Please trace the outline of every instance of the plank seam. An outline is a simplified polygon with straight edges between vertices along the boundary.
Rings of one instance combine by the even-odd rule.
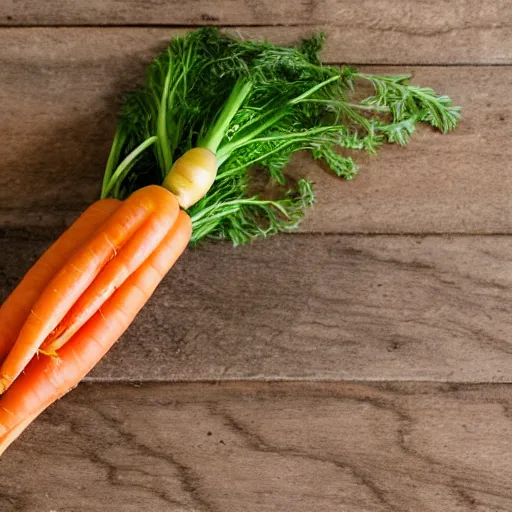
[[[90,384],[117,384],[136,385],[169,384],[181,385],[186,384],[206,384],[211,385],[234,384],[276,384],[280,383],[291,384],[359,384],[363,383],[380,384],[415,384],[430,385],[464,386],[469,387],[473,386],[490,385],[498,386],[505,385],[512,385],[512,380],[477,380],[473,381],[455,380],[409,379],[380,379],[376,378],[354,379],[333,379],[297,378],[256,378],[252,379],[248,378],[200,379],[154,379],[99,378],[86,377],[80,382]]]
[[[512,237],[512,232],[487,232],[483,233],[465,232],[363,232],[321,232],[317,231],[307,232],[298,232],[292,233],[281,233],[279,237],[368,237],[379,238],[392,237],[396,238],[403,237],[414,237],[418,238],[437,237],[451,237],[455,238],[472,237],[486,237],[490,238],[495,237]],[[33,240],[34,238],[32,230],[37,230],[37,239],[43,240],[50,236],[55,235],[55,232],[65,227],[58,224],[49,228],[43,228],[39,225],[27,225],[26,227],[18,228],[0,227],[0,239],[18,239],[23,240],[29,238]]]
[[[314,231],[310,232],[304,231],[299,231],[294,233],[283,233],[282,236],[319,236],[323,237],[336,236],[371,237],[507,237],[512,236],[512,232],[484,232],[480,233],[470,232],[448,232],[444,231],[418,232],[368,232],[362,231],[340,232],[328,232]]]

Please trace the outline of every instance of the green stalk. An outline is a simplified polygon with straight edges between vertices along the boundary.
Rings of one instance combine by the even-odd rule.
[[[200,219],[216,209],[224,208],[227,206],[233,206],[252,205],[257,206],[272,205],[282,213],[285,217],[289,217],[288,213],[277,201],[253,199],[249,198],[250,199],[236,199],[234,200],[216,204],[206,208],[191,217],[192,225],[200,225]],[[224,211],[219,214],[215,214],[215,218],[220,218],[230,214]],[[208,216],[209,220],[212,216]]]
[[[252,133],[240,140],[226,145],[218,152],[217,158],[219,167],[227,160],[233,151],[249,144],[254,143],[275,141],[280,140],[296,142],[302,139],[306,140],[310,136],[333,130],[333,126],[325,126],[299,132],[281,133],[278,135],[272,135],[258,138],[254,137]],[[258,134],[261,130],[259,129],[252,132]],[[273,123],[266,123],[271,125]],[[266,129],[268,125],[263,128]]]
[[[285,107],[279,111],[266,122],[245,136],[233,142],[225,144],[217,153],[217,158],[220,166],[231,154],[235,150],[251,142],[258,135],[277,123],[277,122],[289,112]]]
[[[337,75],[336,75],[312,87],[303,93],[289,101],[287,105],[278,110],[273,116],[254,130],[245,136],[233,142],[225,144],[217,153],[219,166],[230,156],[233,151],[255,140],[258,135],[274,125],[281,119],[289,113],[289,108],[294,105],[303,101],[318,90],[335,81],[341,78]],[[272,138],[266,140],[272,140]]]
[[[118,160],[122,145],[121,137],[119,129],[117,129],[115,134],[110,151],[107,162],[103,179],[102,186],[101,196],[102,198],[106,197],[106,189],[107,185],[111,178],[115,165]]]
[[[331,83],[340,79],[340,75],[336,75],[318,84],[306,91],[304,93],[293,99],[288,103],[292,104],[292,105],[301,101],[308,97],[317,91],[330,83]]]
[[[209,150],[215,154],[228,128],[231,121],[238,111],[247,96],[253,87],[253,83],[242,78],[238,79],[221,111],[220,115],[208,131],[203,140],[199,141],[198,146]]]
[[[287,147],[298,141],[294,140],[291,140],[282,144],[274,149],[259,156],[250,161],[245,162],[241,165],[229,169],[229,172],[224,173],[221,177],[222,178],[232,175],[234,175],[243,169],[245,169],[266,158],[274,154],[284,150]],[[302,150],[311,149],[312,145],[304,145],[293,150],[298,151]],[[218,164],[220,165],[226,160],[223,160]]]
[[[169,64],[164,84],[158,112],[157,127],[157,146],[162,160],[161,164],[165,168],[161,169],[162,176],[166,175],[172,165],[172,157],[170,151],[167,133],[167,122],[168,100],[171,79],[171,75],[173,70],[173,64],[170,55],[169,58]]]
[[[386,106],[379,107],[374,105],[359,103],[360,104],[346,102],[341,100],[338,101],[326,99],[304,99],[299,102],[304,103],[313,103],[329,105],[334,106],[346,107],[354,109],[379,112],[386,113],[390,113],[390,108]]]
[[[119,182],[124,175],[134,164],[137,158],[142,152],[153,144],[157,141],[157,136],[152,136],[144,141],[126,156],[116,169],[109,181],[107,186],[104,187],[102,191],[101,198],[107,197],[110,191],[117,182]]]

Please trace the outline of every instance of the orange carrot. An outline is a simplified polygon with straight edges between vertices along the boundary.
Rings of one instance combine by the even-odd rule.
[[[25,275],[19,284],[0,307],[0,361],[2,361],[12,347],[24,322],[26,321],[31,309],[39,296],[50,280],[78,248],[90,238],[113,212],[121,205],[121,201],[113,199],[105,199],[96,202],[87,209],[43,254]]]
[[[115,287],[122,283],[127,276],[126,260],[130,262],[130,270],[139,259],[132,252],[140,250],[146,255],[154,250],[161,242],[176,220],[179,210],[176,198],[162,187],[148,186],[133,193],[113,214],[96,234],[72,256],[57,274],[48,283],[31,309],[27,319],[23,325],[15,342],[0,368],[0,389],[5,391],[24,369],[48,336],[56,329],[73,306],[84,293],[85,312],[71,326],[73,330],[81,326],[113,292]],[[100,276],[100,284],[92,285],[94,281],[105,266],[105,274],[115,275],[114,286],[103,289],[107,276]],[[127,258],[117,258],[118,253],[127,244]],[[126,244],[133,236],[137,243]],[[88,288],[92,286],[91,293],[87,293]],[[112,258],[112,265],[107,265]]]
[[[161,280],[186,248],[191,236],[191,221],[186,213],[180,212],[174,225],[159,245],[135,272],[131,274],[106,302],[58,352],[58,357],[37,356],[32,359],[25,372],[19,376],[0,400],[0,455],[45,408],[76,386],[81,379],[94,367],[127,328],[133,319],[152,294]]]
[[[177,215],[177,208],[173,205],[173,211],[171,215],[166,207],[153,213],[148,220],[123,247],[117,256],[108,262],[90,285],[71,308],[59,324],[47,337],[41,348],[51,354],[64,345],[73,335],[101,306],[107,299],[144,261],[156,248],[168,231],[170,222],[174,222],[175,216],[174,211]]]

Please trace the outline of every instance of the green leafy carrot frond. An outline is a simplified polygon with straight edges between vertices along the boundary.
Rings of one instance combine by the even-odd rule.
[[[423,121],[444,132],[452,130],[460,120],[460,108],[453,105],[449,97],[437,95],[432,89],[410,84],[410,75],[382,76],[359,72],[353,67],[324,66],[319,57],[324,39],[322,34],[302,41],[295,46],[283,47],[264,41],[244,41],[213,28],[203,28],[172,40],[168,48],[158,56],[148,69],[144,86],[126,97],[104,179],[103,196],[126,197],[134,190],[149,183],[161,183],[172,163],[191,147],[200,146],[216,152],[219,169],[216,181],[206,196],[189,210],[193,223],[193,243],[208,238],[231,240],[235,244],[245,243],[256,237],[297,228],[314,197],[312,183],[304,178],[290,184],[285,170],[293,154],[305,150],[343,179],[351,179],[359,172],[354,157],[356,151],[375,153],[383,143],[407,144],[418,123]],[[265,176],[281,188],[282,193],[277,199],[254,193],[254,180]]]

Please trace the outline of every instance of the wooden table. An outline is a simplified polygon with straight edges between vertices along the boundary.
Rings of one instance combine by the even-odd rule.
[[[0,292],[3,299],[44,248],[96,197],[114,128],[119,93],[132,87],[155,52],[164,47],[170,36],[209,22],[246,36],[285,42],[324,28],[329,35],[323,58],[330,63],[349,63],[379,72],[414,72],[416,81],[452,96],[465,110],[460,129],[447,137],[422,128],[408,148],[385,147],[377,158],[361,158],[362,174],[353,183],[340,182],[307,159],[295,159],[317,183],[318,201],[300,232],[237,249],[221,244],[188,251],[117,346],[82,385],[43,414],[1,459],[0,510],[35,512],[221,512],[495,512],[512,510],[512,122],[512,3],[502,0],[361,0],[274,1],[196,0],[191,2],[114,0],[61,1],[0,0],[0,233],[1,243]]]

